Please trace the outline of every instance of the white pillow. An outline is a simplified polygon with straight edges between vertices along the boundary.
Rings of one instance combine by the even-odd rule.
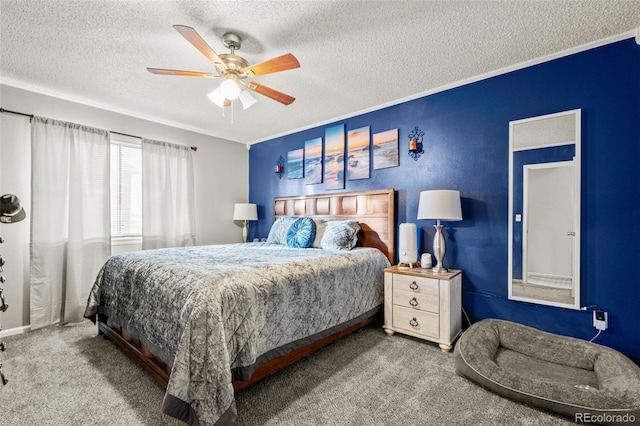
[[[267,243],[287,245],[286,239],[288,230],[291,225],[297,218],[295,217],[280,217],[273,223],[269,232],[267,239]]]
[[[315,238],[312,244],[313,249],[314,248],[322,248],[321,243],[326,227],[328,222],[326,220],[320,219],[313,219],[316,224],[316,231]]]
[[[332,250],[350,250],[357,245],[357,235],[361,228],[356,221],[349,221],[327,221],[321,241],[321,248]]]

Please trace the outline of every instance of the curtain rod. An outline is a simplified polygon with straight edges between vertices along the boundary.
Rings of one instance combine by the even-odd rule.
[[[9,110],[2,108],[0,108],[0,113],[6,113],[23,116],[26,117],[32,118],[35,116],[32,114],[28,114],[20,112]],[[142,137],[128,134],[114,131],[110,131],[110,133],[118,134],[119,135],[137,138],[142,139]],[[189,147],[194,151],[197,151],[197,147],[193,146]]]

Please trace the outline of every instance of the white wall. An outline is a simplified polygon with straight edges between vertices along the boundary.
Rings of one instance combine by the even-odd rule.
[[[245,145],[232,142],[145,120],[0,84],[0,107],[6,109],[95,127],[123,133],[197,147],[194,157],[196,224],[197,244],[203,245],[241,242],[241,229],[231,219],[234,203],[248,201],[248,151]],[[30,173],[30,126],[28,118],[2,113],[0,119],[0,195],[13,192],[22,200],[28,218],[16,224],[0,224],[0,234],[6,240],[0,249],[7,261],[3,274],[7,280],[3,286],[9,309],[4,313],[0,313],[1,336],[18,332],[29,324],[29,255]]]

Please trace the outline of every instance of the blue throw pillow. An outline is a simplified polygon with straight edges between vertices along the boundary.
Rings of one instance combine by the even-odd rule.
[[[292,223],[287,232],[286,241],[288,246],[294,248],[310,248],[315,238],[316,228],[315,222],[310,218],[304,218],[299,218]]]

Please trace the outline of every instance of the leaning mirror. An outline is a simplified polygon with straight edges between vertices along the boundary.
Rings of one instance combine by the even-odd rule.
[[[509,224],[508,228],[509,248],[509,266],[508,277],[509,299],[576,309],[580,307],[580,118],[580,109],[509,122]]]

